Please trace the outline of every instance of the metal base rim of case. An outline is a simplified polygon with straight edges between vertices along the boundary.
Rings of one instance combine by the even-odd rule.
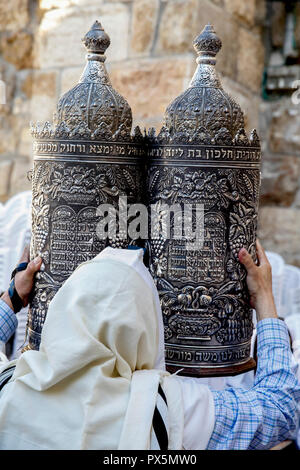
[[[256,368],[256,362],[252,357],[244,363],[222,367],[195,367],[191,368],[183,367],[182,369],[166,364],[166,368],[169,373],[178,375],[183,376],[208,377],[229,376],[233,376],[253,370]]]

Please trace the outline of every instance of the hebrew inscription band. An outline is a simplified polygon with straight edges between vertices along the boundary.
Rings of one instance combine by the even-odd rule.
[[[162,146],[152,145],[148,151],[148,156],[152,159],[158,158],[159,162],[167,160],[169,165],[172,158],[181,162],[184,160],[190,161],[196,159],[198,165],[200,160],[202,165],[206,160],[209,163],[215,163],[217,165],[222,162],[227,165],[234,165],[240,162],[248,162],[259,167],[261,158],[261,153],[260,148],[238,147],[226,148],[226,146],[215,146],[183,145],[176,145]]]
[[[122,142],[120,143],[114,142],[98,143],[86,141],[63,141],[59,142],[50,140],[46,141],[35,141],[33,147],[34,156],[41,158],[45,156],[54,157],[63,156],[72,156],[79,157],[82,155],[85,159],[87,156],[91,157],[95,156],[99,159],[99,156],[104,157],[108,156],[110,160],[122,158],[122,161],[131,159],[145,154],[145,150],[143,146],[132,143],[126,143]]]
[[[237,361],[241,364],[246,363],[248,360],[250,352],[250,344],[249,342],[244,345],[237,347],[231,346],[227,348],[218,349],[202,348],[204,349],[196,348],[198,349],[179,347],[181,348],[171,347],[166,343],[166,359],[168,360],[168,364],[177,367],[182,367],[184,361],[185,368],[194,367],[195,362],[203,369],[211,367],[217,368],[221,368],[225,365],[235,365]]]

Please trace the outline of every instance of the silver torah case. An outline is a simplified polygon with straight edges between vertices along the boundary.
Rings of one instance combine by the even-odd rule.
[[[31,258],[41,254],[45,269],[37,274],[34,290],[30,304],[27,326],[29,343],[25,349],[38,349],[49,303],[63,283],[72,273],[79,264],[94,257],[107,245],[124,248],[128,246],[129,240],[126,233],[120,233],[108,240],[100,239],[97,234],[97,225],[100,219],[96,209],[102,204],[109,204],[118,209],[120,196],[127,197],[128,204],[141,200],[144,147],[142,143],[143,137],[138,127],[131,136],[132,117],[131,110],[126,100],[113,89],[104,65],[105,57],[104,53],[111,41],[97,20],[83,40],[88,52],[86,66],[78,84],[60,98],[54,118],[54,129],[49,122],[33,125],[31,130],[34,138],[34,165],[32,173],[32,225]]]
[[[215,57],[222,44],[211,26],[207,25],[193,43],[198,55],[198,67],[188,89],[173,101],[166,111],[165,124],[156,138],[154,130],[149,132],[148,143],[148,204],[162,215],[156,226],[164,224],[164,207],[175,205],[181,209],[186,205],[203,205],[203,245],[193,250],[187,249],[187,240],[184,233],[181,239],[176,236],[175,221],[176,211],[170,213],[170,234],[168,239],[153,229],[149,243],[150,269],[159,292],[164,324],[166,365],[170,372],[178,372],[183,375],[207,376],[234,375],[252,369],[256,363],[250,356],[251,335],[253,330],[252,315],[246,283],[246,272],[238,260],[238,252],[243,247],[247,248],[255,259],[255,248],[260,181],[260,165],[261,155],[259,139],[254,129],[251,134],[249,140],[245,132],[243,114],[240,108],[223,89],[215,70]],[[195,229],[194,211],[192,217],[192,228]]]

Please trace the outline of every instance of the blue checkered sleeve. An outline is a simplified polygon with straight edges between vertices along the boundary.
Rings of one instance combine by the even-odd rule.
[[[11,308],[2,300],[0,298],[0,341],[4,342],[5,343],[8,341],[15,331],[17,327],[18,323],[17,318],[15,314]]]
[[[285,323],[278,319],[265,319],[258,322],[257,327],[257,341],[258,359],[257,370],[253,387],[249,390],[229,388],[223,391],[213,391],[215,407],[215,426],[207,448],[211,450],[217,450],[268,449],[285,440],[295,438],[299,421],[300,385],[297,381],[296,374],[296,365],[293,360],[290,348],[288,332]]]

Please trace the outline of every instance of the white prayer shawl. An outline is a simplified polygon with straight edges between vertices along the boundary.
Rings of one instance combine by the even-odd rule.
[[[195,383],[194,379],[181,379],[176,376],[171,376],[164,370],[163,355],[163,327],[157,293],[150,275],[142,262],[142,250],[135,251],[106,249],[92,261],[82,264],[64,284],[51,302],[43,329],[40,350],[25,352],[17,361],[13,380],[6,385],[0,394],[0,449],[113,449],[149,449],[152,420],[160,382],[167,398],[169,417],[169,449],[196,448],[205,448],[208,442],[214,426],[214,413],[212,396],[207,387]],[[1,369],[8,367],[10,363],[6,363]],[[162,370],[154,369],[159,364]]]

